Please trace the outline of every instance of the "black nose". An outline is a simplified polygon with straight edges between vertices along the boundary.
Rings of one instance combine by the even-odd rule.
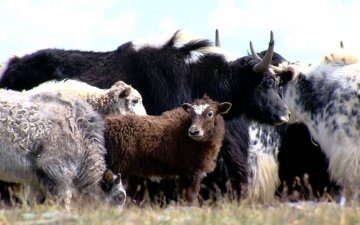
[[[190,127],[188,131],[189,136],[197,136],[201,133],[200,132],[197,128],[193,127]]]

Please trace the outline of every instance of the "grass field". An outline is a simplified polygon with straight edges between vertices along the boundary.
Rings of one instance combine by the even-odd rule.
[[[168,224],[195,225],[201,224],[212,225],[235,224],[258,225],[275,225],[290,224],[294,225],[299,224],[313,225],[328,224],[326,225],[360,224],[360,204],[352,206],[341,207],[328,192],[319,198],[306,196],[313,201],[300,201],[304,196],[299,193],[294,192],[292,193],[283,193],[283,196],[278,196],[276,202],[270,205],[253,205],[249,204],[244,201],[240,204],[231,195],[227,196],[217,196],[218,201],[203,201],[202,206],[188,206],[185,202],[175,203],[171,203],[165,207],[160,207],[159,204],[151,204],[149,200],[145,200],[141,207],[130,202],[129,199],[122,211],[117,208],[97,203],[93,203],[85,205],[73,205],[70,211],[67,211],[62,207],[56,204],[48,203],[32,207],[13,201],[13,207],[0,201],[0,225],[5,225],[12,224],[21,225],[56,224],[63,225],[72,224],[95,225],[104,224],[108,225],[123,224],[146,225]],[[27,198],[25,192],[20,192],[18,196],[24,203]],[[298,199],[297,203],[290,203],[290,199]],[[309,196],[315,196],[312,192]]]
[[[303,224],[316,225],[325,224],[329,225],[334,224],[360,224],[360,206],[342,207],[335,203],[317,203],[311,202],[289,203],[276,203],[270,206],[259,206],[229,202],[223,202],[210,207],[210,206],[195,207],[174,205],[163,208],[146,206],[148,207],[127,206],[122,211],[106,206],[100,206],[90,205],[72,208],[70,212],[68,212],[57,205],[41,205],[33,207],[24,206],[20,207],[10,208],[0,210],[0,225],[11,224],[21,224],[25,225],[36,224],[81,224],[88,225],[109,224],[107,225],[120,224],[148,225],[155,224],[179,224],[190,225],[205,224],[209,225],[232,224],[249,224],[258,225],[272,224],[276,225],[287,224]]]
[[[236,225],[240,224],[253,225],[298,225],[302,224],[307,225],[343,225],[347,224],[351,225],[360,224],[360,205],[349,207],[342,207],[333,202],[317,202],[311,201],[295,203],[275,203],[267,206],[259,205],[239,204],[235,202],[225,200],[216,203],[215,205],[206,205],[201,207],[197,207],[180,205],[173,205],[163,208],[156,206],[148,206],[140,207],[133,205],[128,205],[121,211],[115,208],[102,205],[93,204],[84,206],[74,206],[69,213],[60,206],[55,204],[47,204],[30,207],[26,205],[12,207],[0,205],[0,225],[37,225],[50,224],[69,225],[73,224],[86,225],[97,225],[101,224],[110,225],[124,224],[135,225],[197,225],[201,224],[212,225]]]

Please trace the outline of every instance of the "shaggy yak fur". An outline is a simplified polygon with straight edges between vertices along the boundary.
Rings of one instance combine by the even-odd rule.
[[[186,190],[186,200],[193,202],[197,197],[200,187],[200,182],[205,173],[212,172],[216,165],[216,160],[221,147],[225,132],[224,122],[222,115],[229,111],[231,104],[226,102],[222,103],[217,103],[206,97],[205,98],[196,100],[192,104],[184,103],[181,107],[165,112],[159,116],[138,116],[134,115],[118,116],[110,116],[105,119],[107,127],[106,126],[105,136],[107,152],[106,159],[110,169],[116,172],[122,173],[126,177],[133,175],[144,177],[156,176],[165,177],[179,175],[180,190]]]
[[[58,50],[59,57],[56,50],[41,51],[19,58],[14,58],[6,65],[0,81],[0,87],[18,90],[29,89],[46,80],[62,79],[66,76],[80,80],[100,88],[110,88],[116,81],[121,80],[131,85],[141,93],[147,113],[151,115],[159,115],[163,112],[174,108],[185,102],[189,102],[202,97],[205,92],[213,99],[219,102],[232,102],[232,111],[224,116],[226,133],[221,151],[218,158],[218,165],[213,173],[209,174],[203,181],[203,189],[202,194],[204,198],[215,197],[219,189],[224,193],[232,191],[238,196],[242,196],[242,187],[247,185],[248,177],[248,156],[249,136],[248,131],[249,121],[245,117],[272,125],[286,122],[288,118],[288,111],[278,92],[274,73],[269,68],[269,60],[262,60],[250,56],[246,56],[229,61],[226,55],[217,53],[209,40],[192,38],[184,40],[184,32],[177,32],[164,44],[155,46],[150,44],[140,46],[130,42],[125,43],[110,53],[99,53],[98,63],[88,62],[94,66],[88,69],[85,65],[78,66],[76,73],[68,69],[74,52],[69,51],[69,57],[64,60],[64,51]],[[161,186],[156,183],[152,186],[148,185],[150,195],[155,197],[159,193],[169,193],[167,199],[172,198],[173,182]],[[273,52],[274,44],[273,37],[269,43],[269,52]],[[137,189],[133,192],[144,193],[144,188]],[[89,53],[84,52],[83,64],[86,60]],[[269,53],[266,58],[271,60],[273,54]],[[74,60],[74,63],[78,63],[82,60]],[[81,53],[77,52],[77,56]]]
[[[290,75],[282,76],[282,88],[284,99],[292,113],[292,118],[289,122],[301,122],[305,124],[309,130],[312,137],[319,145],[329,160],[329,166],[328,170],[331,178],[339,184],[344,190],[343,196],[340,203],[344,204],[348,201],[351,203],[359,200],[360,186],[360,113],[359,109],[360,105],[360,64],[345,65],[336,63],[326,62],[313,67],[303,67],[291,66]]]
[[[54,197],[68,208],[73,197],[88,195],[119,205],[123,205],[125,200],[125,193],[120,178],[114,180],[115,176],[106,172],[104,138],[103,139],[104,123],[100,115],[94,111],[90,105],[82,100],[59,94],[44,93],[36,94],[29,94],[7,90],[0,90],[0,127],[1,131],[0,142],[0,180],[7,182],[23,184],[30,187],[32,202]]]
[[[36,87],[30,90],[30,92],[34,92],[36,93],[46,91],[53,91],[72,95],[77,96],[85,100],[99,113],[104,116],[111,114],[120,114],[122,115],[129,114],[146,115],[146,111],[142,103],[142,98],[140,94],[137,90],[133,88],[129,85],[122,81],[118,81],[108,89],[101,89],[80,81],[67,79],[62,81],[50,81],[43,83]]]
[[[251,139],[250,148],[256,147],[251,144],[256,139],[256,146],[263,145],[263,149],[268,149],[272,148],[271,152],[275,157],[277,154],[276,166],[278,170],[276,175],[280,183],[276,193],[282,198],[286,200],[320,200],[320,198],[325,197],[325,192],[337,194],[339,188],[331,179],[327,171],[328,165],[328,160],[318,144],[312,138],[307,127],[303,123],[285,124],[272,128],[267,125],[257,123],[257,130],[263,134],[259,138]],[[282,56],[274,53],[272,65],[283,67],[296,64],[303,64],[304,67],[309,65],[302,63],[292,63],[288,61]],[[260,57],[264,57],[266,50],[259,53]],[[264,190],[268,191],[270,186],[267,183]],[[250,170],[251,174],[257,170]],[[254,184],[260,184],[256,180]]]
[[[31,54],[20,57],[14,56],[9,61],[2,69],[6,73],[12,73],[11,78],[8,80],[5,75],[0,86],[3,88],[5,87],[16,90],[28,90],[44,82],[51,80],[62,80],[81,73],[96,65],[107,57],[112,52],[101,52],[83,51],[73,50],[51,49],[43,49]],[[23,78],[21,82],[16,82],[18,88],[11,88],[10,85],[15,81],[14,77]],[[35,72],[37,76],[33,76]]]

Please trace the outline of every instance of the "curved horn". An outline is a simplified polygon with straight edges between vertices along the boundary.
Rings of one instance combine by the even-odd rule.
[[[255,65],[254,64],[253,71],[256,72],[262,72],[266,70],[269,66],[271,62],[273,54],[274,48],[274,44],[273,33],[271,30],[270,36],[270,40],[268,49],[265,55],[261,61]]]
[[[219,32],[218,29],[216,29],[215,34],[215,46],[217,47],[221,47],[219,36]]]
[[[254,49],[252,42],[250,40],[250,48],[252,56],[257,59],[261,60],[261,58],[256,52]]]

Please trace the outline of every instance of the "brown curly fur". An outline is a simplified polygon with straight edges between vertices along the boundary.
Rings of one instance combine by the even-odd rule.
[[[181,187],[187,190],[186,195],[187,200],[193,201],[197,195],[201,179],[204,173],[213,171],[216,165],[216,160],[225,134],[224,121],[221,114],[226,113],[230,107],[228,107],[224,112],[223,105],[206,98],[195,101],[192,105],[199,104],[206,104],[210,105],[202,114],[200,118],[195,115],[191,107],[189,113],[180,107],[166,112],[158,116],[119,115],[106,117],[105,144],[108,152],[106,157],[107,163],[110,169],[117,173],[119,172],[126,176],[135,175],[144,177],[157,176],[164,177],[178,175],[180,180]],[[203,123],[204,136],[201,139],[195,140],[188,135],[189,127],[194,123],[198,124]],[[206,116],[211,109],[215,113],[211,120]]]

